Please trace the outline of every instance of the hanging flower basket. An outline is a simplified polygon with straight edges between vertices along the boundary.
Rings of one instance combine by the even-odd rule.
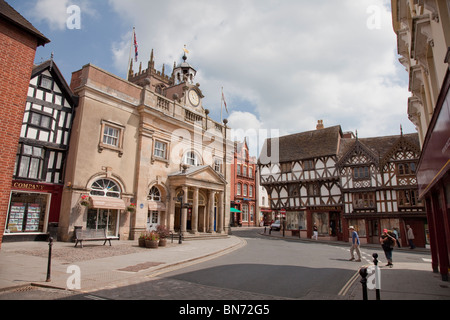
[[[81,205],[87,207],[91,204],[90,203],[89,199],[90,199],[88,195],[85,195],[81,196],[80,206]]]
[[[135,212],[136,208],[136,204],[135,203],[131,203],[127,208],[127,212]]]

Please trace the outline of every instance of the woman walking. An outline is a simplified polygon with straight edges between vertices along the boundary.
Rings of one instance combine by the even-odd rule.
[[[393,267],[392,252],[396,242],[396,239],[391,235],[389,233],[387,229],[384,229],[382,234],[380,238],[380,242],[385,255],[388,262],[386,266]]]

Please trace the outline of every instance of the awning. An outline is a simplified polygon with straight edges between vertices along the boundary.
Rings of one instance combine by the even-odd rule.
[[[240,213],[241,211],[237,209],[232,207],[231,209],[230,207],[230,212],[236,212]]]
[[[106,197],[94,196],[90,196],[91,206],[92,208],[101,209],[123,210],[127,209],[125,203],[122,199],[118,198]]]
[[[155,201],[148,201],[148,209],[154,211],[166,211],[166,207],[164,203],[163,202]]]

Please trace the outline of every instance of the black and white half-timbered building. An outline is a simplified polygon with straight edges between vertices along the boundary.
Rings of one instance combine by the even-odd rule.
[[[54,226],[59,220],[62,193],[64,186],[64,172],[74,113],[78,99],[72,92],[54,61],[51,59],[33,68],[30,82],[25,110],[15,164],[5,236],[4,241],[27,240],[45,238],[50,226]]]
[[[339,174],[336,166],[339,144],[343,134],[340,126],[320,129],[277,138],[267,139],[262,152],[269,151],[270,157],[261,157],[259,161],[261,180],[261,185],[266,188],[270,201],[271,209],[279,213],[278,217],[285,218],[286,230],[294,234],[300,232],[301,237],[311,237],[314,224],[317,226],[319,234],[322,238],[342,240],[341,214],[342,210],[342,204]],[[266,158],[271,161],[265,161]]]
[[[327,239],[348,241],[348,227],[353,225],[358,232],[362,243],[378,243],[381,232],[384,228],[397,231],[403,245],[407,245],[406,225],[410,225],[415,232],[417,246],[425,246],[427,242],[427,224],[424,204],[419,200],[416,169],[420,154],[418,134],[404,134],[393,136],[360,139],[351,133],[343,133],[340,126],[324,128],[320,121],[317,130],[266,140],[263,152],[270,151],[270,157],[260,157],[259,162],[262,186],[266,188],[270,199],[271,209],[279,212],[282,219],[285,211],[286,232],[296,233],[300,232],[300,236],[311,237],[316,225],[320,239]]]
[[[417,245],[424,247],[427,242],[426,235],[427,224],[424,204],[419,200],[416,173],[417,164],[420,156],[420,146],[417,134],[403,134],[396,136],[389,136],[370,138],[342,139],[341,144],[338,165],[341,182],[344,209],[343,216],[346,223],[355,227],[363,243],[379,243],[379,238],[383,229],[388,229],[396,232],[403,245],[407,246],[406,225],[410,225],[414,232]]]

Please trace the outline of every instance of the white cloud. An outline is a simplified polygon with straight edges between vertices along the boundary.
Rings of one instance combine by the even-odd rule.
[[[151,49],[155,50],[156,65],[159,69],[163,63],[170,72],[174,61],[180,62],[183,45],[187,45],[191,53],[188,60],[198,71],[197,79],[205,95],[204,103],[215,119],[220,119],[220,88],[224,87],[230,113],[230,126],[250,125],[265,129],[279,129],[282,134],[312,130],[320,118],[328,126],[340,124],[344,131],[358,130],[360,137],[398,134],[401,123],[405,132],[414,132],[414,128],[407,118],[406,110],[407,96],[407,73],[397,65],[395,35],[393,31],[390,10],[390,0],[303,1],[295,0],[276,1],[272,0],[183,1],[109,0],[112,6],[123,19],[136,27],[139,45],[140,58],[146,66]],[[119,73],[124,73],[130,44],[131,29],[122,40],[114,45],[116,65]],[[374,29],[367,26],[375,21],[378,25]],[[373,20],[374,12],[380,16]]]

